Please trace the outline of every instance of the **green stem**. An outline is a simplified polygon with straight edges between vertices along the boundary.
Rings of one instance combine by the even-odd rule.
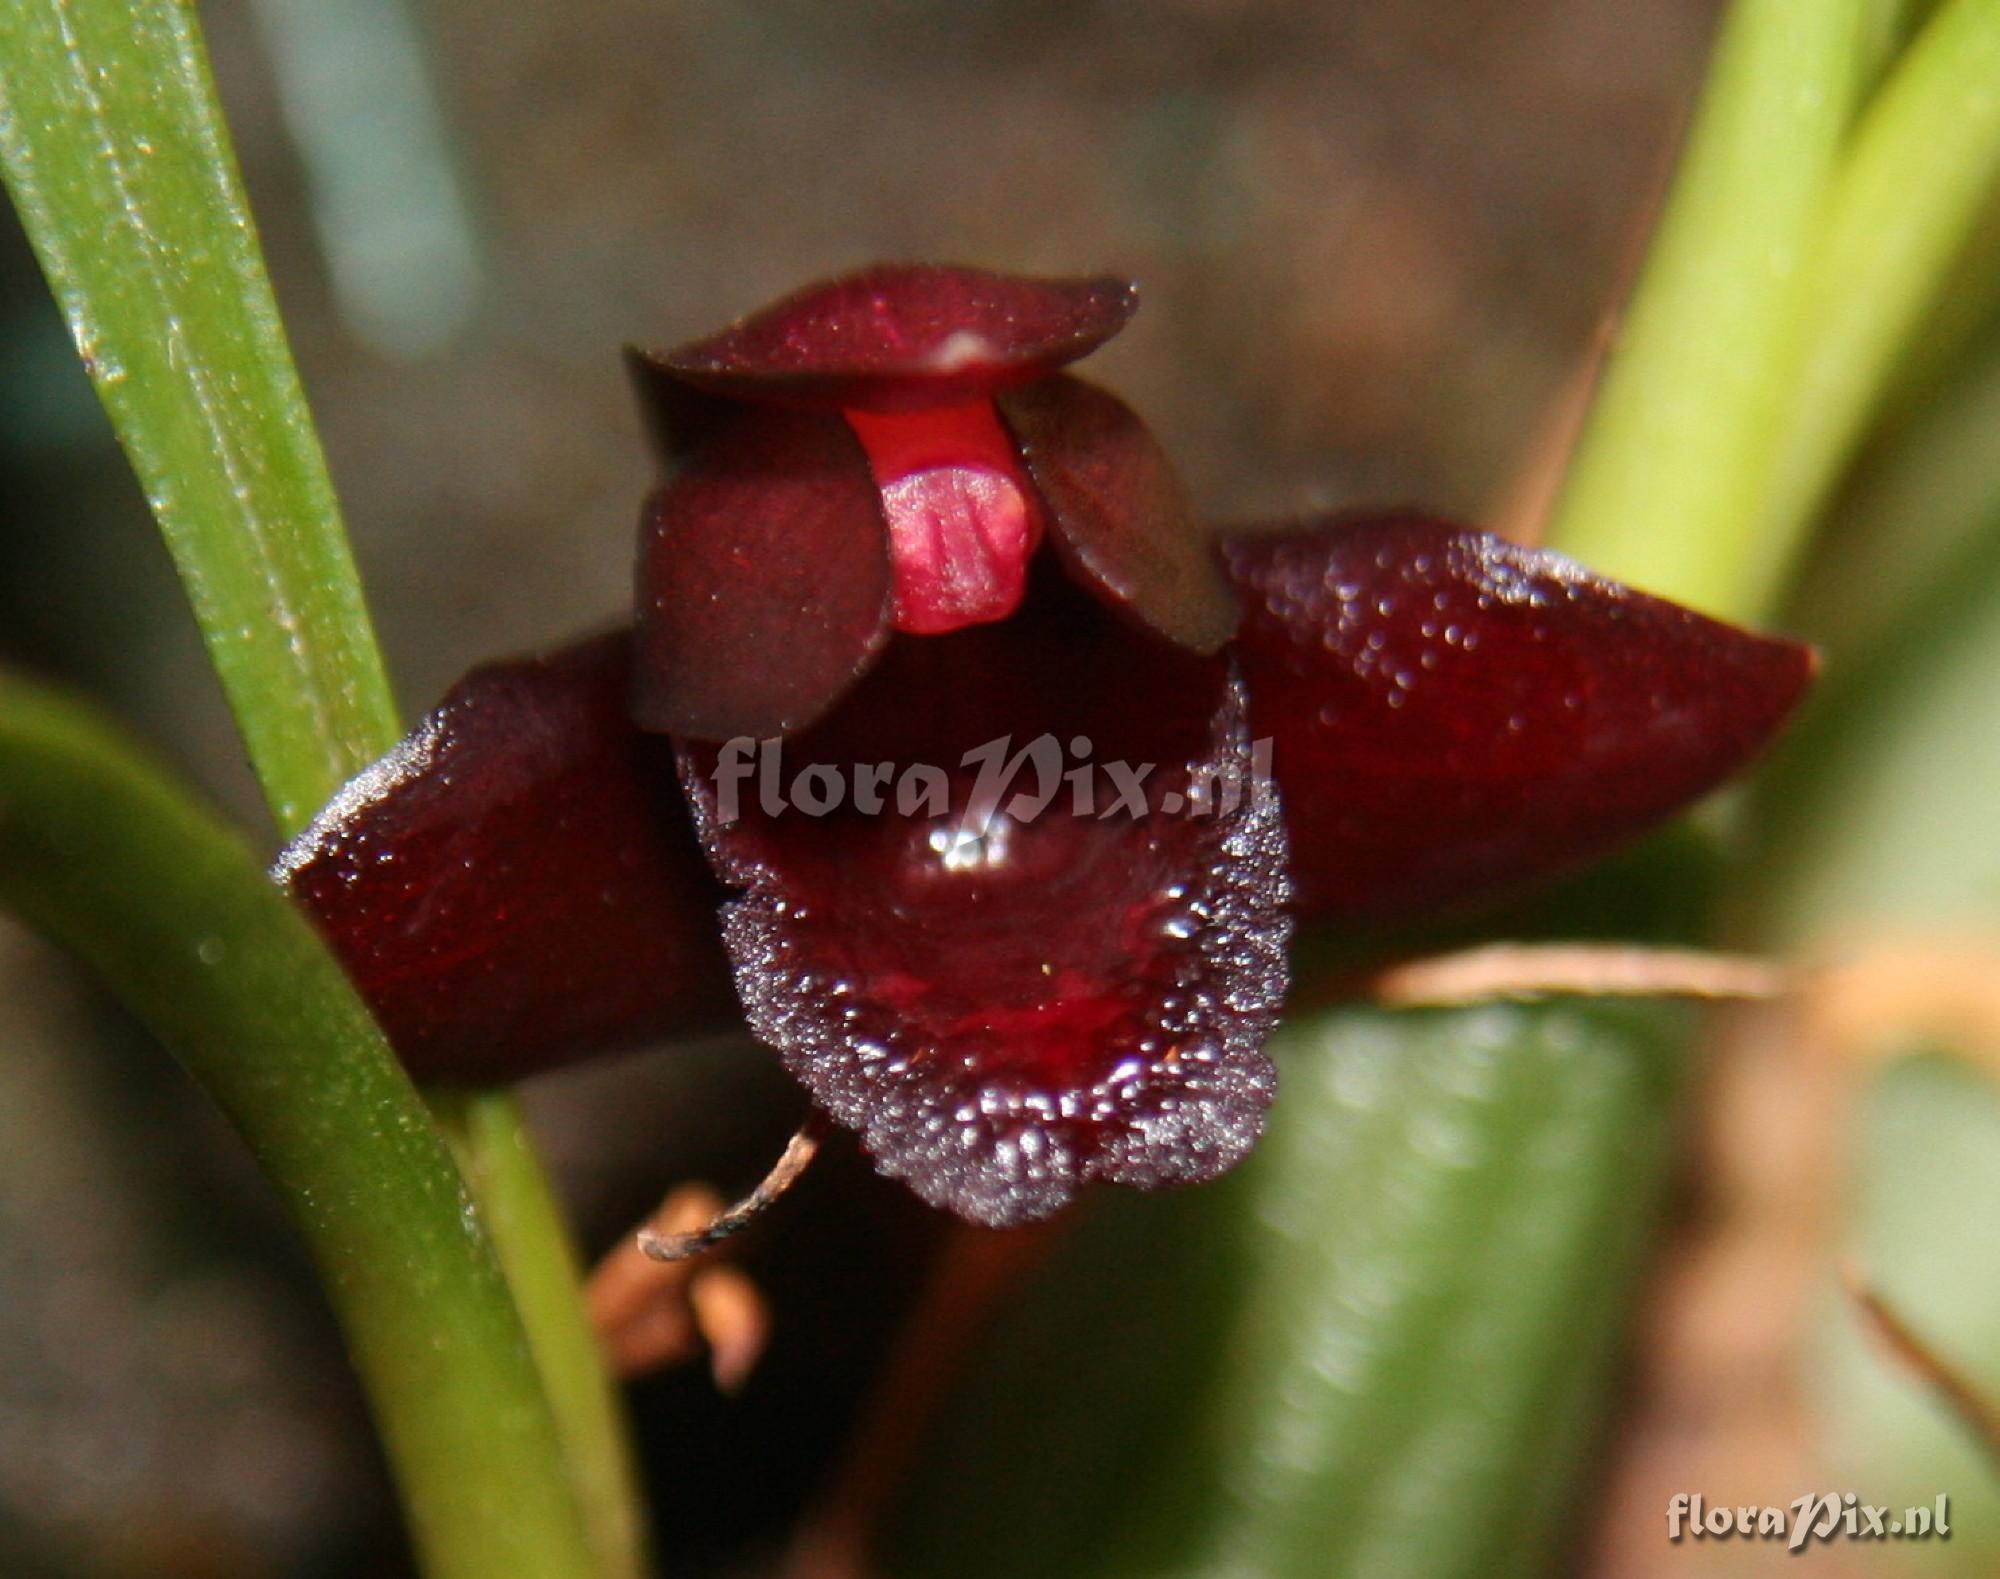
[[[1963,578],[1966,563],[1986,552],[1980,545],[2000,534],[2000,449],[1992,440],[2000,428],[2000,333],[1962,357],[1951,377],[1931,379],[1922,403],[1886,433],[1876,431],[1864,466],[1845,488],[1789,601],[1789,615],[1827,651],[1832,669],[1873,672],[1882,660],[1876,657],[1944,582]]]
[[[1813,263],[1804,284],[1806,339],[1764,504],[1744,571],[1748,606],[1768,609],[1787,580],[1811,528],[1854,453],[1914,331],[1929,312],[2000,177],[2000,0],[1950,0],[1927,24],[1863,118],[1816,234]]]
[[[1915,31],[1935,8],[1938,0],[1867,0],[1862,21],[1862,63],[1864,85],[1871,86],[1878,83],[1901,55]]]
[[[1825,192],[1847,128],[1866,39],[1867,0],[1736,0],[1725,21],[1697,117],[1638,287],[1566,483],[1549,542],[1604,572],[1718,613],[1742,614],[1754,605],[1751,538],[1761,511],[1772,450],[1791,402],[1799,291]]]
[[[638,1482],[621,1403],[581,1298],[581,1263],[566,1218],[534,1149],[515,1097],[503,1092],[433,1093],[430,1099],[482,1211],[509,1284],[519,1306],[567,1456],[570,1475],[604,1579],[638,1579],[650,1570]]]
[[[281,832],[295,831],[346,779],[395,743],[398,722],[329,477],[261,257],[192,6],[159,0],[0,0],[0,167],[122,444],[148,493]],[[644,1543],[615,1396],[593,1348],[564,1229],[511,1102],[491,1097],[465,1143],[466,1164],[522,1313],[605,1574],[641,1572]],[[207,1084],[228,1062],[221,1050],[192,1068]],[[245,1124],[279,1121],[276,1104],[243,1111]],[[374,1030],[349,1059],[383,1057]],[[385,1417],[408,1403],[376,1396]],[[380,1334],[354,1331],[357,1349]]]
[[[193,5],[166,0],[0,0],[0,168],[101,398],[152,504],[281,831],[295,832],[335,789],[397,737],[398,723],[320,448],[299,384],[213,87]]]
[[[338,966],[240,838],[85,708],[15,678],[0,679],[0,902],[87,960],[179,1058],[249,1142],[309,1244],[372,1400],[425,1570],[434,1579],[590,1579],[597,1571],[563,1466],[556,1429],[505,1282],[435,1125]]]

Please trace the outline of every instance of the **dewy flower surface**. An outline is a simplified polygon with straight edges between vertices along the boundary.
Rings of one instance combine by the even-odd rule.
[[[1274,1080],[1261,1048],[1282,1003],[1289,924],[1283,831],[1274,794],[1255,795],[1244,691],[1227,660],[1183,653],[1122,627],[1058,580],[1041,588],[1019,618],[931,640],[899,642],[867,684],[821,725],[787,742],[787,768],[881,762],[950,764],[945,810],[843,807],[819,819],[749,804],[733,824],[719,820],[715,747],[683,745],[683,781],[718,874],[743,896],[725,909],[723,932],[751,1025],[831,1115],[857,1130],[880,1166],[969,1217],[997,1223],[1046,1214],[1089,1178],[1144,1185],[1208,1178],[1236,1161],[1256,1137]],[[1088,742],[1096,761],[1156,764],[1144,810],[1073,815],[1070,789],[1038,816],[1014,802],[1036,786],[1024,771],[995,806],[976,810],[980,772],[965,759],[990,740]],[[1203,816],[1165,810],[1215,781],[1245,790]]]
[[[338,797],[280,863],[417,1073],[432,1079],[501,1079],[644,1039],[710,1029],[742,1013],[823,1108],[926,1199],[987,1224],[1047,1216],[1092,1179],[1150,1186],[1213,1178],[1253,1144],[1275,1081],[1262,1046],[1279,1013],[1294,922],[1362,923],[1475,900],[1578,864],[1663,818],[1733,774],[1771,738],[1810,681],[1810,654],[1605,581],[1560,558],[1420,516],[1321,521],[1225,539],[1197,525],[1158,443],[1122,401],[1059,370],[1123,327],[1135,298],[1118,280],[1028,281],[959,268],[885,266],[803,291],[709,339],[633,362],[670,474],[643,510],[634,631],[471,673],[403,747]],[[996,798],[981,770],[1040,742],[1075,773],[1039,796],[1027,757]]]

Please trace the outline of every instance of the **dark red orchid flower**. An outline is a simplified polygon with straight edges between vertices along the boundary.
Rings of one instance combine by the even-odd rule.
[[[1196,526],[1167,462],[1139,419],[1113,397],[1057,370],[1123,327],[1135,297],[1116,280],[1030,281],[964,269],[890,266],[806,290],[706,341],[633,362],[671,472],[643,511],[635,630],[472,672],[397,751],[349,787],[284,855],[280,870],[326,931],[412,1070],[430,1080],[504,1079],[624,1044],[748,1021],[827,1112],[927,1200],[991,1225],[1047,1216],[1092,1179],[1146,1186],[1207,1180],[1235,1163],[1256,1139],[1275,1079],[1262,1047],[1280,1011],[1294,921],[1367,922],[1471,901],[1579,864],[1673,812],[1735,772],[1771,738],[1810,680],[1811,654],[1600,579],[1562,558],[1412,514],[1221,536]]]

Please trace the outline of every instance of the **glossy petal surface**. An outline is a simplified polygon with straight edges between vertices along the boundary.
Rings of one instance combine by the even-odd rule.
[[[715,934],[720,897],[689,827],[668,742],[637,733],[625,719],[629,642],[622,634],[580,644],[549,657],[492,664],[469,673],[393,754],[353,781],[284,853],[277,869],[326,935],[414,1075],[431,1080],[492,1081],[534,1072],[604,1048],[726,1025],[736,1018],[728,971]]]
[[[743,786],[730,821],[711,746],[684,752],[683,777],[717,870],[743,894],[726,908],[724,933],[750,1023],[837,1120],[856,1129],[884,1172],[907,1180],[923,1198],[985,1224],[1021,1223],[1058,1210],[1087,1179],[1149,1186],[1205,1180],[1233,1165],[1255,1140],[1274,1080],[1261,1048],[1283,996],[1287,929],[1282,825],[1273,796],[1246,794],[1201,813],[1169,809],[1203,772],[1249,769],[1241,687],[1224,662],[1191,658],[1121,628],[1063,587],[1008,623],[895,644],[879,671],[816,731],[783,741],[782,794],[814,763],[837,769],[851,785],[855,763],[934,764],[949,784],[940,801],[897,807],[894,777],[880,812],[771,813]],[[1159,764],[1141,788],[1146,814],[1127,816],[1108,777],[1091,814],[1077,815],[1067,783],[1039,813],[1013,796],[1044,787],[1030,766],[977,812],[979,767],[964,756],[998,738],[1017,751],[1045,734],[1054,752],[1088,738],[1094,763]]]
[[[1197,523],[1169,461],[1141,419],[1117,398],[1080,380],[1058,375],[1002,397],[998,403],[1047,510],[1057,548],[1074,575],[1102,599],[1179,646],[1203,653],[1218,651],[1235,631],[1240,611],[1211,533]]]
[[[741,399],[885,411],[960,402],[1037,377],[1096,349],[1126,324],[1138,304],[1134,287],[1113,277],[1037,279],[957,267],[889,263],[801,290],[712,336],[649,358],[663,373],[698,387]]]
[[[1250,685],[1253,733],[1273,740],[1273,762],[1286,807],[1301,912],[1367,920],[1448,905],[1578,865],[1682,807],[1735,773],[1771,739],[1810,681],[1814,658],[1800,645],[1755,635],[1595,576],[1567,560],[1428,519],[1328,521],[1307,532],[1233,540],[1227,557],[1247,610],[1235,651]]]
[[[646,503],[638,564],[633,717],[643,728],[707,739],[772,735],[803,726],[822,714],[872,661],[888,634],[893,595],[888,536],[879,494],[858,441],[837,414],[747,410],[703,445],[685,467]]]

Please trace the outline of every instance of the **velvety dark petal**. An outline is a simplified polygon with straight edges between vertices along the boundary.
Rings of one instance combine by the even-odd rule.
[[[626,367],[648,435],[661,462],[671,470],[739,413],[741,403],[686,383],[663,370],[652,353],[629,345],[623,353]]]
[[[1113,277],[1040,279],[945,265],[887,264],[802,289],[711,337],[648,358],[667,376],[738,398],[883,411],[961,402],[1031,379],[1093,351],[1123,327],[1138,306],[1135,287]]]
[[[607,1048],[729,1025],[738,1018],[728,973],[715,933],[720,896],[690,829],[668,741],[636,732],[625,717],[630,649],[622,632],[540,658],[491,664],[470,673],[395,751],[350,783],[284,853],[276,869],[326,935],[414,1075],[422,1079],[484,1082],[518,1077]]]
[[[859,442],[838,415],[747,409],[722,429],[645,505],[638,566],[633,716],[643,728],[707,739],[773,735],[801,727],[822,714],[872,661],[887,638],[894,600],[888,536],[877,488]]]
[[[1223,660],[1195,659],[1120,628],[1066,588],[1063,613],[895,643],[880,669],[817,730],[776,743],[771,788],[790,804],[774,814],[756,770],[732,777],[726,748],[687,747],[682,776],[717,870],[743,893],[725,909],[724,935],[750,1022],[835,1119],[856,1129],[881,1168],[933,1203],[994,1226],[1047,1216],[1093,1178],[1147,1187],[1207,1180],[1237,1162],[1257,1136],[1274,1077],[1261,1049],[1284,993],[1287,932],[1282,821],[1273,794],[1254,792],[1240,683]],[[1106,773],[1081,816],[1060,771],[1077,765],[1076,739],[1089,741],[1091,764],[1159,765],[1139,786],[1144,814],[1130,815],[1119,778]],[[1003,789],[980,796],[978,747],[1002,739],[1015,752],[1040,739],[1045,780],[1030,757]],[[876,782],[884,803],[871,815],[856,803],[856,763],[897,765]],[[1186,797],[1227,774],[1240,792],[1189,811]],[[934,802],[911,795],[914,763],[940,768]],[[801,778],[809,768],[835,773],[850,793],[822,816],[832,777]],[[1040,809],[1014,797],[1055,793]]]
[[[998,403],[1048,511],[1056,547],[1077,578],[1107,602],[1178,645],[1203,653],[1218,651],[1235,632],[1240,610],[1210,532],[1196,522],[1171,464],[1141,419],[1114,396],[1079,380],[1059,375],[1002,396]]]
[[[1466,900],[1578,864],[1681,808],[1734,774],[1770,740],[1809,684],[1815,663],[1808,648],[1744,631],[1598,577],[1562,557],[1428,519],[1408,518],[1325,522],[1298,534],[1236,538],[1226,553],[1247,608],[1236,651],[1251,688],[1252,731],[1273,741],[1273,766],[1284,796],[1301,911],[1352,918],[1383,917]]]

